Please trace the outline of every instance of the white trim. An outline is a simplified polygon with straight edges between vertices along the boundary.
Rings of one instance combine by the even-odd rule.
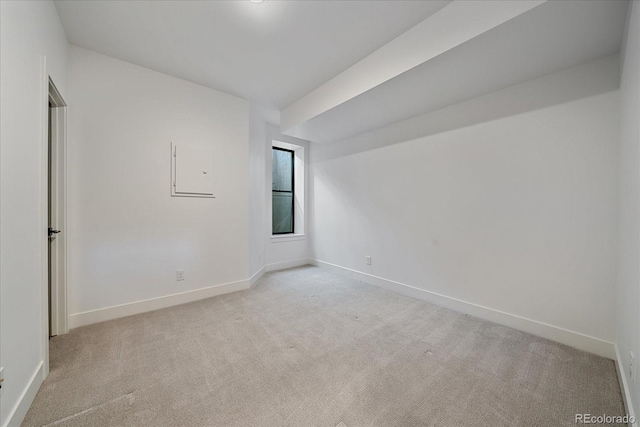
[[[266,266],[263,266],[255,273],[249,278],[249,281],[250,287],[254,287],[255,285],[261,278],[265,273],[266,271]]]
[[[618,375],[621,390],[624,403],[627,414],[635,418],[635,413],[631,396],[627,381],[627,378],[623,362],[620,354],[618,345],[615,343],[615,363]],[[638,427],[637,420],[633,423],[629,423],[629,427]]]
[[[280,262],[269,264],[266,265],[266,271],[268,272],[286,269],[300,266],[305,265],[312,265],[313,260],[306,258],[300,258],[302,259],[297,259]]]
[[[40,260],[40,293],[41,307],[40,318],[41,332],[40,357],[42,362],[43,380],[48,375],[49,369],[49,303],[48,250],[49,241],[48,236],[48,157],[49,109],[50,79],[47,64],[47,56],[41,56],[42,73],[41,100],[41,131],[40,154],[40,183],[41,187],[40,192],[40,233],[41,237]]]
[[[100,322],[147,312],[191,302],[237,291],[249,289],[250,285],[249,279],[188,291],[170,295],[133,302],[69,315],[69,328],[75,328]]]
[[[298,240],[304,240],[307,228],[309,191],[308,156],[307,144],[302,141],[299,143],[290,143],[275,139],[271,139],[271,150],[275,147],[294,151],[294,234],[284,235],[281,240],[277,240],[280,235],[272,235],[272,226],[269,226],[269,233],[268,235],[271,239],[271,243],[279,243]],[[268,172],[265,183],[269,195],[271,195],[272,179],[272,157],[269,153],[266,159]],[[272,196],[266,197],[268,218],[268,224],[272,224]]]
[[[51,174],[52,180],[52,200],[50,201],[52,212],[52,226],[63,231],[50,243],[52,247],[51,272],[51,332],[53,336],[68,333],[68,316],[67,281],[68,261],[67,192],[67,105],[54,82],[49,76],[49,100],[54,104],[51,108],[51,144],[52,172],[47,174],[47,179]]]
[[[272,146],[275,147],[282,148],[294,151],[294,152],[301,149],[304,150],[305,146],[301,144],[297,144],[289,143],[277,140],[273,139],[275,140],[272,140]]]
[[[19,427],[24,419],[45,377],[44,368],[44,363],[41,361],[38,365],[27,385],[15,405],[10,412],[3,427]]]
[[[294,241],[299,241],[307,239],[305,234],[287,234],[285,235],[272,235],[271,238],[271,243],[280,243]]]
[[[319,260],[313,260],[315,265],[382,288],[444,307],[516,329],[610,359],[615,359],[615,344],[604,340],[559,327],[479,305],[411,286]]]
[[[64,168],[63,175],[64,185],[63,183],[64,199],[63,205],[64,213],[63,226],[65,227],[64,246],[64,279],[62,293],[60,294],[58,304],[62,303],[64,308],[61,310],[59,309],[61,316],[58,321],[58,333],[66,334],[69,330],[68,321],[68,309],[69,305],[68,300],[68,279],[69,265],[68,246],[69,238],[68,215],[67,216],[68,208],[68,187],[67,168],[68,162],[67,147],[68,123],[67,106],[63,110],[64,130],[63,141],[64,147],[63,154]]]

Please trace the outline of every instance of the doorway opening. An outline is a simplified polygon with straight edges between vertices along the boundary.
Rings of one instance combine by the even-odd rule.
[[[48,265],[48,333],[50,337],[68,332],[67,317],[67,262],[66,207],[66,125],[67,105],[52,80],[49,78],[48,109],[47,179],[47,201]]]

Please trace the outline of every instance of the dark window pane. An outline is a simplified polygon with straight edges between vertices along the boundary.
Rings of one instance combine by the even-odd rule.
[[[294,233],[294,155],[293,151],[276,148],[272,148],[272,234],[287,234]]]
[[[286,151],[274,149],[272,151],[272,190],[279,191],[293,191],[293,153],[290,151]]]
[[[293,219],[292,215],[293,197],[293,193],[272,193],[272,212],[273,210],[272,220],[273,234],[293,233]]]

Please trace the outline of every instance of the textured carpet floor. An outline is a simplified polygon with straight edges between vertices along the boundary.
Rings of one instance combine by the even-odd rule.
[[[533,336],[370,286],[311,266],[266,274],[254,289],[81,328],[51,340],[51,370],[24,421],[24,426],[347,426],[573,426],[575,413],[622,415],[624,411],[614,362]]]

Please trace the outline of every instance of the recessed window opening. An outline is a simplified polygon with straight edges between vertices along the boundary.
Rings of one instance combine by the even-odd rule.
[[[294,181],[294,151],[277,147],[272,147],[272,235],[293,234],[295,229],[294,224],[295,210],[294,197],[295,188]]]

